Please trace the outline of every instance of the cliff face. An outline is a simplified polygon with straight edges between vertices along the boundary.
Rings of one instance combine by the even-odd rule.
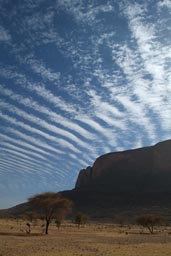
[[[111,153],[103,155],[96,159],[92,167],[87,167],[87,169],[80,171],[76,184],[75,190],[86,190],[91,189],[103,191],[123,191],[142,190],[147,189],[151,190],[162,189],[168,189],[167,184],[169,187],[171,180],[171,140],[161,142],[153,146],[137,149],[120,152]]]

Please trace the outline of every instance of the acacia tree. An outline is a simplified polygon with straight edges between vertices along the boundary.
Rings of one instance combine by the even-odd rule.
[[[52,219],[55,219],[58,214],[63,214],[63,216],[67,216],[66,215],[70,210],[72,206],[72,202],[70,200],[63,198],[58,194],[53,192],[47,192],[45,193],[33,196],[28,199],[28,201],[30,204],[32,209],[40,218],[45,220],[45,234],[48,234],[48,229]]]
[[[78,225],[78,227],[79,229],[81,225],[86,223],[88,218],[87,217],[84,213],[78,212],[75,217],[74,222],[74,223]]]
[[[159,224],[162,223],[162,218],[160,216],[154,215],[143,215],[145,216],[141,216],[136,219],[138,220],[136,220],[138,225],[142,225],[143,227],[147,227],[150,233],[153,234],[154,232],[154,226]]]

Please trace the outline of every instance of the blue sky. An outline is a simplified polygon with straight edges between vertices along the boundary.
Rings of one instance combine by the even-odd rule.
[[[118,1],[114,0],[27,0],[0,0],[0,208],[6,208],[27,200],[28,196],[46,191],[57,191],[69,189],[74,187],[79,170],[93,164],[96,158],[105,153],[152,145],[160,141],[171,138],[171,17],[171,0]]]

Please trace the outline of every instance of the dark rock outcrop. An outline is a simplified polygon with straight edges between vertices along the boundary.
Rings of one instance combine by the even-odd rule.
[[[110,217],[117,212],[120,214],[124,212],[126,216],[130,215],[131,217],[144,211],[149,213],[153,212],[158,214],[171,215],[171,140],[166,140],[168,141],[161,142],[153,146],[119,152],[111,153],[103,155],[96,159],[92,167],[80,171],[76,184],[75,189],[61,193],[75,202],[75,208],[83,211],[98,218],[101,217]]]
[[[163,190],[167,191],[171,191],[171,140],[160,142],[154,146],[141,148],[137,149],[120,152],[110,153],[103,155],[96,159],[92,167],[88,167],[86,170],[81,170],[77,180],[75,190],[88,190],[118,192],[122,192],[126,191],[130,192],[135,191],[135,192],[146,191],[159,191]]]
[[[83,169],[81,170],[77,179],[76,185],[75,187],[77,188],[86,187],[92,179],[92,167],[89,166],[85,169]]]

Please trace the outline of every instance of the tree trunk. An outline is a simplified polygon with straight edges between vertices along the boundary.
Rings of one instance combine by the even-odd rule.
[[[51,221],[46,220],[45,235],[46,234],[48,234],[48,230],[50,222]]]
[[[154,232],[154,226],[152,225],[150,226],[148,226],[148,228],[151,234],[155,233]]]

